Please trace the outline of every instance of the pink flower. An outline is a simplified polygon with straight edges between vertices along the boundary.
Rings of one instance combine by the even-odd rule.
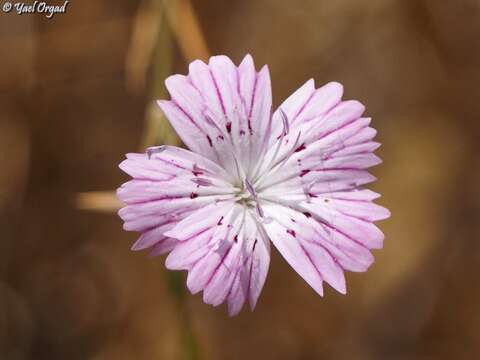
[[[208,65],[199,60],[190,63],[188,75],[173,75],[166,80],[171,101],[159,100],[159,105],[189,150],[168,146],[149,148],[145,154],[129,154],[119,167],[133,178],[118,189],[118,197],[127,205],[118,213],[124,221],[124,229],[143,233],[133,247],[134,251],[149,248],[152,255],[170,252],[165,262],[168,269],[188,271],[187,286],[192,293],[203,291],[204,302],[215,306],[227,301],[230,315],[237,314],[247,300],[253,310],[264,284],[270,263],[271,241],[285,259],[316,292],[322,295],[324,280],[341,293],[346,293],[344,271],[364,272],[373,263],[373,257],[369,249],[381,249],[384,235],[372,222],[389,217],[389,211],[371,202],[380,195],[361,187],[376,179],[365,170],[382,162],[373,152],[380,144],[371,140],[377,132],[369,126],[371,120],[362,116],[365,107],[357,101],[342,101],[343,85],[333,82],[316,89],[313,80],[309,80],[286,100],[271,114],[272,97],[269,72],[266,65],[257,73],[251,56],[247,55],[237,68],[227,56],[211,57]]]

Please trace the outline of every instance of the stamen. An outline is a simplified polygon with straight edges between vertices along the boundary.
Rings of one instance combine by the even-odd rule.
[[[210,125],[215,127],[217,126],[215,122],[213,120],[207,113],[204,113],[204,115],[206,122]]]
[[[295,152],[299,143],[299,140],[301,135],[301,131],[299,131],[297,135],[296,139],[293,145],[290,149],[278,162],[271,166],[271,170],[273,170],[275,167],[280,166],[274,171],[278,171],[290,158]]]
[[[232,150],[232,155],[235,165],[238,178],[239,179],[243,178],[245,176],[243,176],[244,174],[241,167],[239,165],[234,152]]]
[[[256,202],[257,199],[257,195],[255,191],[255,190],[252,185],[248,179],[245,179],[245,186],[247,190],[248,190],[252,197]]]
[[[212,184],[211,180],[205,178],[201,178],[198,177],[190,179],[192,182],[200,186],[211,186]]]
[[[259,204],[257,200],[256,204],[256,208],[257,214],[258,214],[260,218],[263,218],[264,217],[264,213],[263,210]]]
[[[304,193],[307,198],[307,202],[310,203],[312,195],[310,191],[315,183],[315,181],[313,181],[308,184],[309,185],[304,185],[303,188]]]
[[[146,149],[146,153],[148,157],[149,160],[153,154],[160,153],[166,150],[167,146],[166,145],[162,145],[160,146],[150,147]]]
[[[245,187],[248,191],[253,199],[255,203],[256,211],[258,215],[260,218],[264,218],[264,214],[263,210],[260,205],[257,194],[253,186],[249,180],[247,179],[245,179],[244,184],[245,182]]]
[[[288,155],[289,158],[296,150],[297,148],[298,143],[299,145],[299,140],[301,135],[301,131],[299,131],[297,135],[296,139],[293,146],[292,147]]]
[[[280,114],[282,119],[283,127],[282,133],[280,135],[277,139],[277,144],[273,155],[267,167],[265,168],[271,168],[277,164],[273,165],[271,165],[275,163],[277,156],[281,147],[282,146],[284,137],[288,134],[290,130],[289,125],[288,118],[283,109],[279,108]],[[262,167],[262,162],[258,162],[257,165],[256,169],[255,169],[253,178],[255,179],[257,177],[258,173]]]
[[[282,108],[279,108],[279,109],[283,124],[283,136],[286,136],[289,132],[289,123],[287,115],[285,113]]]

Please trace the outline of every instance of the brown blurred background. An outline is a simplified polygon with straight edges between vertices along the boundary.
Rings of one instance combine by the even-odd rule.
[[[198,0],[129,0],[87,1],[71,0],[65,14],[57,14],[50,20],[39,14],[0,13],[0,359],[90,359],[94,360],[149,359],[338,359],[342,360],[393,359],[480,359],[480,286],[478,280],[480,264],[480,120],[480,1],[476,0],[254,0],[232,1]],[[344,83],[347,97],[363,101],[383,144],[378,152],[385,163],[372,171],[380,179],[372,188],[384,195],[378,202],[392,210],[392,218],[379,224],[386,235],[384,250],[374,252],[377,260],[367,274],[347,274],[348,296],[342,296],[329,288],[322,299],[275,252],[265,287],[255,313],[246,309],[237,317],[229,319],[225,308],[213,308],[202,303],[201,296],[183,295],[177,279],[164,271],[163,260],[128,250],[137,234],[124,232],[114,210],[117,205],[109,193],[128,178],[116,167],[126,152],[137,151],[152,143],[177,141],[150,100],[164,95],[163,79],[172,72],[186,73],[188,61],[214,54],[227,54],[237,63],[249,51],[259,65],[270,65],[275,106],[311,76],[320,84],[333,80]]]

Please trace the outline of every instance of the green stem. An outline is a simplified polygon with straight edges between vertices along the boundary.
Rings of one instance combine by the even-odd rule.
[[[180,359],[185,360],[196,360],[200,359],[199,347],[194,335],[187,306],[186,305],[186,292],[184,286],[184,280],[181,272],[175,271],[168,271],[166,274],[167,277],[168,287],[175,301],[180,324],[181,347],[182,351]]]

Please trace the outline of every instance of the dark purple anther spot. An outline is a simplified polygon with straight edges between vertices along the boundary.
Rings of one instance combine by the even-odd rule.
[[[217,225],[220,225],[218,226],[222,225],[222,222],[224,218],[224,216],[221,216],[221,217],[218,222]]]
[[[311,171],[307,169],[308,170],[302,170],[299,176],[302,177],[309,173]]]
[[[217,139],[222,140],[224,140],[224,136],[223,135],[219,135],[218,134]]]
[[[193,199],[197,198],[198,196],[199,195],[193,192],[190,194],[190,198]]]
[[[209,135],[206,136],[210,146],[213,147],[213,144],[211,139]]]
[[[238,241],[238,235],[235,235],[234,238],[234,242],[237,243]]]
[[[294,230],[289,229],[285,231],[287,232],[287,233],[294,237],[296,237],[296,234]]]
[[[299,146],[295,151],[295,152],[299,152],[306,149],[306,148],[305,144],[303,144]]]
[[[308,218],[310,218],[312,216],[311,213],[307,212],[303,212],[304,215]]]
[[[230,132],[231,134],[231,128],[232,124],[231,122],[227,122],[226,127],[226,128],[229,134]]]
[[[203,173],[203,169],[199,168],[196,163],[195,165],[194,163],[192,172],[194,176],[202,175]]]
[[[244,130],[240,130],[239,134],[240,132],[240,135],[243,135],[241,136],[245,135],[245,131]]]

